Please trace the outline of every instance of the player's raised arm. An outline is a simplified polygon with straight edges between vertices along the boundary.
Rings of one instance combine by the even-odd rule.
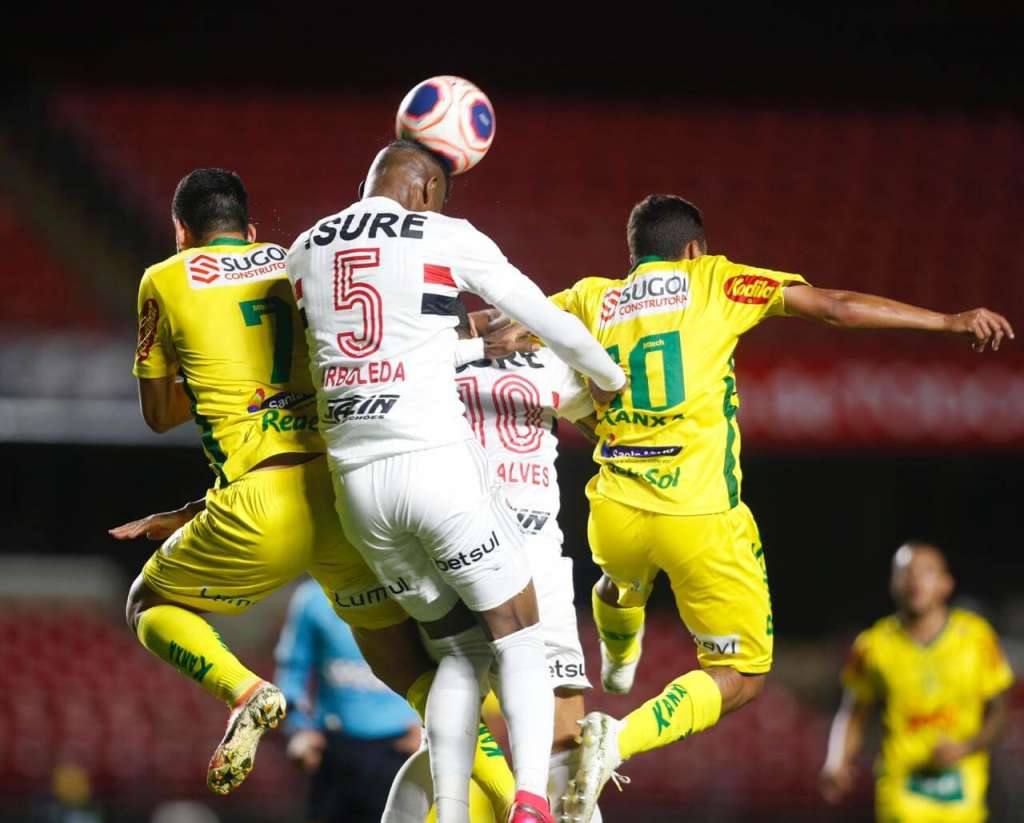
[[[975,351],[982,352],[989,344],[993,350],[998,350],[1004,338],[1014,339],[1013,328],[1004,316],[985,308],[979,308],[955,314],[944,314],[879,296],[849,291],[816,288],[802,284],[785,287],[784,293],[786,314],[820,321],[839,327],[853,329],[909,329],[968,336]]]

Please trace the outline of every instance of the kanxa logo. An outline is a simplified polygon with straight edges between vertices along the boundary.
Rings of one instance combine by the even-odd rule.
[[[327,421],[333,423],[342,423],[358,420],[372,420],[381,419],[390,413],[400,398],[397,394],[360,395],[355,394],[339,399],[329,400],[327,404]]]
[[[441,571],[454,571],[466,568],[478,562],[491,553],[501,544],[496,532],[492,531],[489,538],[475,548],[468,552],[461,552],[444,560],[434,560],[436,567]]]
[[[208,254],[201,254],[189,259],[187,266],[191,280],[205,284],[209,284],[218,279],[220,275],[220,261],[215,257]]]
[[[168,650],[168,660],[183,673],[193,679],[198,683],[202,683],[205,677],[213,667],[213,661],[207,662],[205,657],[192,652],[171,640]]]

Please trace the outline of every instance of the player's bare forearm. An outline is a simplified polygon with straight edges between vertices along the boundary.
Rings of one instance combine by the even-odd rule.
[[[826,758],[821,775],[821,788],[823,796],[831,803],[838,803],[851,789],[854,781],[853,762],[863,743],[865,729],[872,709],[868,704],[858,702],[850,691],[846,691],[839,709],[834,719],[830,732]]]
[[[191,401],[184,389],[184,384],[178,381],[174,374],[158,378],[139,378],[138,383],[141,412],[146,423],[154,432],[163,433],[193,418]]]
[[[986,703],[984,721],[981,729],[977,736],[971,741],[971,751],[987,750],[999,737],[1005,729],[1008,717],[1008,711],[1005,696],[999,695]]]
[[[786,287],[784,296],[787,314],[815,320],[846,329],[902,329],[959,335],[969,337],[973,347],[980,352],[989,346],[997,351],[1004,338],[1014,339],[1014,330],[1005,317],[984,307],[955,314],[944,314],[879,296],[850,291],[819,289],[804,284]]]

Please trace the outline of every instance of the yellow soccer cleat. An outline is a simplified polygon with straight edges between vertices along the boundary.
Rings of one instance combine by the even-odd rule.
[[[221,795],[227,795],[240,785],[252,769],[258,744],[262,736],[268,729],[275,728],[286,715],[286,700],[281,691],[271,683],[261,680],[256,683],[237,700],[229,716],[226,732],[212,757],[208,767],[207,784],[212,791]]]

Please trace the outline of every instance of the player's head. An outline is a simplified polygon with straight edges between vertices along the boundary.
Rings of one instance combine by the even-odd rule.
[[[387,196],[397,201],[405,208],[412,211],[441,211],[450,194],[451,186],[450,168],[445,160],[418,142],[402,139],[389,144],[377,154],[367,174],[367,178],[360,190],[362,196]]]
[[[893,556],[891,580],[891,589],[894,600],[901,611],[913,617],[919,617],[944,606],[953,591],[954,583],[944,553],[933,544],[918,540],[911,540],[902,544]]]
[[[255,230],[250,221],[247,191],[240,177],[234,172],[217,168],[200,168],[189,173],[178,182],[172,202],[172,219],[174,223],[178,250],[203,245],[217,235],[226,234],[239,234],[250,240],[255,240]]]
[[[652,194],[635,205],[630,215],[627,228],[627,237],[631,261],[634,265],[644,257],[653,256],[668,260],[692,259],[700,256],[706,252],[706,243],[701,212],[695,205],[676,195]]]

